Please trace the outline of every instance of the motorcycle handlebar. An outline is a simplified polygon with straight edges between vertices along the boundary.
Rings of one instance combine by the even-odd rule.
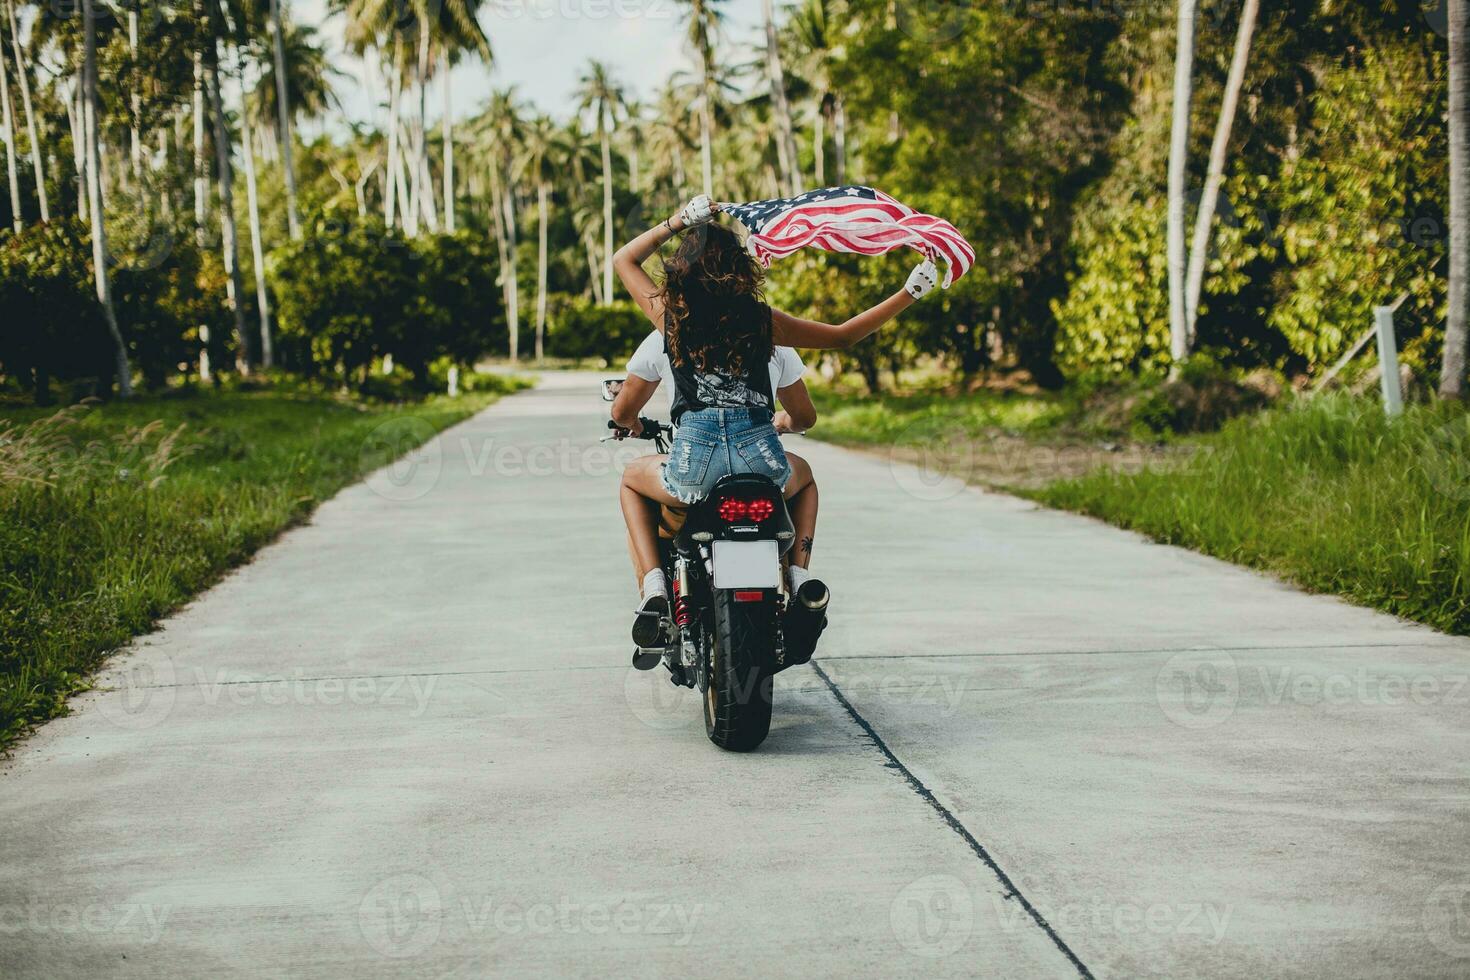
[[[619,438],[639,438],[651,440],[668,432],[668,427],[655,420],[644,417],[639,418],[642,428],[641,435],[633,436],[631,431],[620,426],[613,420],[609,419],[607,427],[617,433]]]

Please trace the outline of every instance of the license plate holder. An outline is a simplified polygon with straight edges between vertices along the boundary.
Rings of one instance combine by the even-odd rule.
[[[712,544],[713,572],[713,584],[715,589],[775,589],[779,583],[779,552],[777,542],[773,540],[754,541],[717,541]]]

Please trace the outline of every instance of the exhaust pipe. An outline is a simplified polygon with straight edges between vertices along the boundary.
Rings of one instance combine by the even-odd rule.
[[[820,580],[810,579],[803,584],[789,603],[785,614],[783,631],[785,656],[783,668],[808,663],[812,658],[817,642],[827,623],[826,612],[830,599],[830,590]]]

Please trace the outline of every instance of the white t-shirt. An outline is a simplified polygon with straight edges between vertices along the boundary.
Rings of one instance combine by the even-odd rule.
[[[664,348],[664,335],[657,330],[653,330],[641,343],[628,362],[626,371],[650,382],[667,382],[666,391],[668,402],[672,406],[675,392],[670,362]],[[776,346],[769,366],[772,394],[777,394],[780,389],[798,382],[804,374],[804,363],[792,347]]]

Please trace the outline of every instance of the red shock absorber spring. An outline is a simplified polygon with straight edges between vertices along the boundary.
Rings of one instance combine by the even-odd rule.
[[[680,593],[676,582],[675,591],[675,599],[673,609],[673,623],[680,628],[684,628],[690,624],[691,616],[688,599]]]

